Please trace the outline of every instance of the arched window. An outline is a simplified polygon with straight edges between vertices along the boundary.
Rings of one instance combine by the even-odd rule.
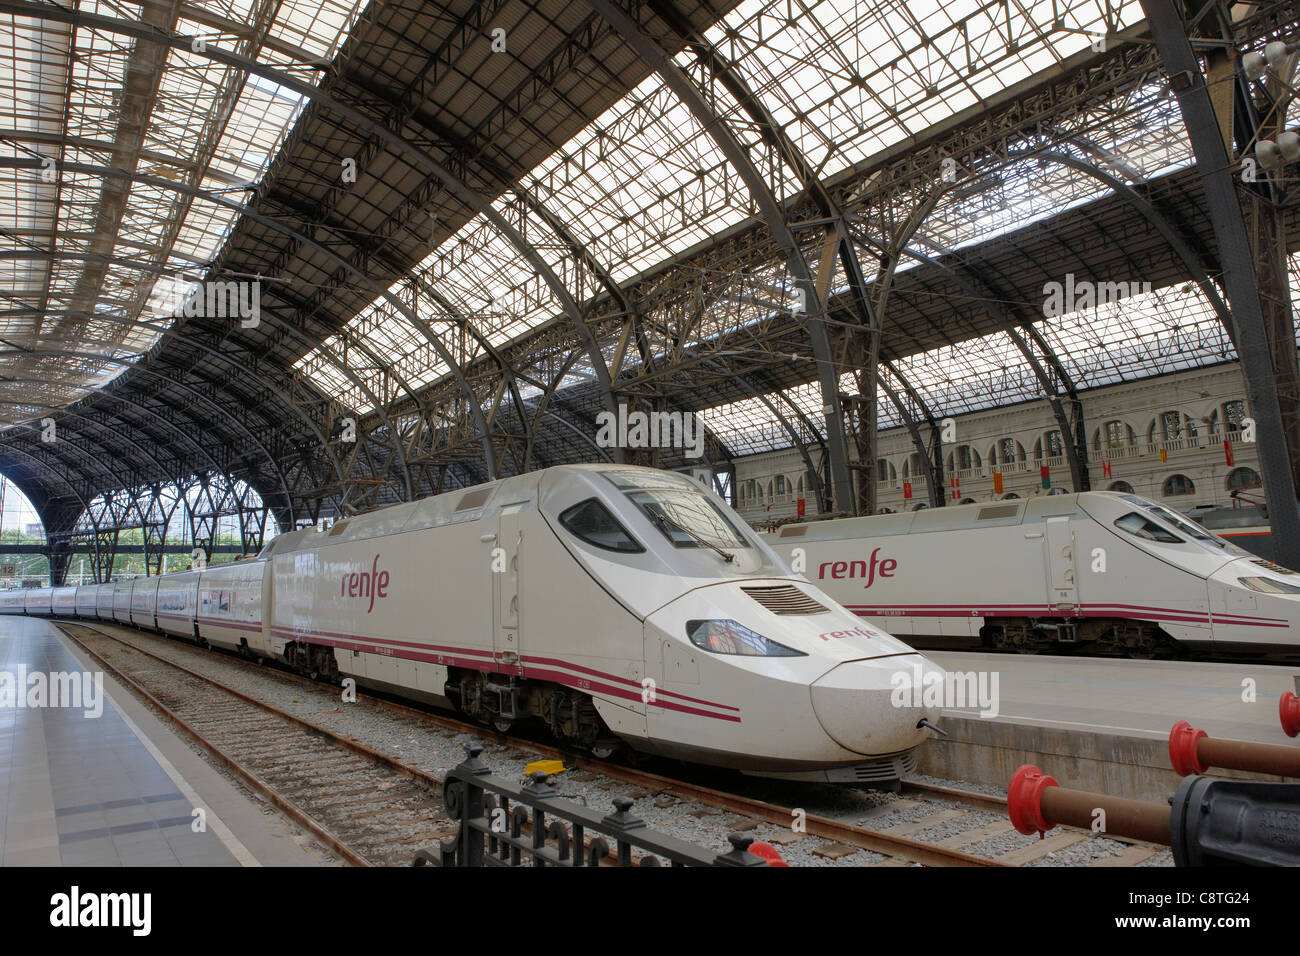
[[[919,503],[914,505],[912,510],[915,511],[925,510],[929,508],[929,505],[925,503]]]
[[[1162,493],[1165,497],[1169,497],[1181,495],[1190,495],[1195,493],[1195,486],[1191,479],[1181,474],[1176,474],[1169,477],[1164,483]]]
[[[1108,489],[1109,491],[1127,494],[1135,494],[1135,490],[1131,484],[1125,481],[1116,481],[1111,483]]]
[[[976,503],[976,499],[970,497],[966,497],[961,499],[959,503],[963,505]]]
[[[1020,497],[1017,493],[1009,492],[1002,495],[1002,500],[1018,499]]]
[[[1254,469],[1247,467],[1238,467],[1228,474],[1226,481],[1226,488],[1229,492],[1240,489],[1260,485],[1261,481],[1259,474]]]
[[[1094,446],[1100,449],[1121,449],[1135,444],[1135,435],[1132,428],[1120,420],[1111,420],[1104,423],[1094,434]]]
[[[1059,486],[1051,488],[1048,492],[1049,495],[1062,495],[1071,493],[1069,488]]]
[[[1044,457],[1054,458],[1064,456],[1064,448],[1060,430],[1052,430],[1047,432],[1035,442],[1034,460],[1040,460]]]
[[[805,490],[804,476],[800,475],[797,481],[796,489],[798,497],[803,497]]]
[[[994,464],[1009,464],[1019,461],[1025,461],[1025,448],[1015,438],[1003,438],[998,440],[995,449],[996,460]]]
[[[1247,416],[1244,401],[1236,400],[1224,403],[1221,410],[1221,417],[1227,433],[1231,436],[1240,431],[1243,427],[1244,420]],[[1220,410],[1216,410],[1217,416]]]
[[[778,475],[775,480],[776,484],[775,489],[777,496],[786,496],[786,480],[784,475]]]

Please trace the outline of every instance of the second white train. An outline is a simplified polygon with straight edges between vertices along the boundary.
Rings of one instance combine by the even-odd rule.
[[[1300,574],[1246,552],[1165,507],[1137,496],[1108,492],[1088,492],[786,525],[766,538],[795,568],[850,610],[894,635],[925,646],[972,645],[1031,653],[1076,645],[1145,658],[1165,649],[1212,656],[1251,655],[1300,660]]]

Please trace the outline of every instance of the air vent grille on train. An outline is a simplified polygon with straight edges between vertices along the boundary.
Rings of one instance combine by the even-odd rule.
[[[1267,560],[1263,559],[1254,559],[1253,562],[1257,565],[1263,567],[1276,573],[1287,575],[1294,575],[1296,572]]]
[[[742,587],[743,591],[764,607],[776,614],[789,615],[820,614],[829,610],[794,586],[786,585],[764,586]]]
[[[808,529],[808,525],[788,525],[782,527],[780,537],[786,537],[801,536],[805,535]]]
[[[1019,511],[1019,506],[1014,504],[1009,505],[995,505],[982,508],[977,515],[977,520],[987,520],[1014,517],[1018,515]]]
[[[917,759],[914,751],[896,757],[879,760],[852,768],[857,781],[864,782],[874,782],[896,780],[915,773],[917,765]]]

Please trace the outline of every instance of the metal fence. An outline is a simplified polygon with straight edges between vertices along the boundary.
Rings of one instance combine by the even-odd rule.
[[[519,785],[493,773],[481,758],[483,746],[476,742],[467,745],[468,757],[448,774],[444,784],[444,804],[450,817],[459,824],[457,834],[441,840],[437,846],[417,851],[414,866],[465,867],[557,866],[561,867],[632,866],[661,866],[666,859],[671,866],[767,866],[767,861],[747,851],[753,839],[738,833],[728,834],[732,849],[722,854],[651,829],[631,812],[635,801],[626,797],[613,798],[613,811],[604,815],[582,804],[561,798],[552,778],[538,770]]]

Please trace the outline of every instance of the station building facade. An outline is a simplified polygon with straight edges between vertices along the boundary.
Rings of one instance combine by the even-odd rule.
[[[1132,492],[1184,512],[1203,507],[1234,507],[1233,491],[1259,486],[1258,457],[1239,365],[1234,362],[1080,392],[1088,438],[1088,463],[1092,489]],[[952,416],[954,441],[943,445],[946,503],[968,503],[1074,492],[1058,421],[1045,400]],[[810,517],[817,511],[804,460],[796,448],[786,448],[746,456],[735,461],[737,511],[756,527],[796,516],[801,498]],[[926,466],[905,428],[898,427],[879,432],[876,470],[878,510],[884,514],[929,506]],[[821,469],[821,449],[814,445],[807,450],[815,465]],[[1048,488],[1044,488],[1042,467],[1046,466]],[[857,480],[867,473],[857,469]]]

